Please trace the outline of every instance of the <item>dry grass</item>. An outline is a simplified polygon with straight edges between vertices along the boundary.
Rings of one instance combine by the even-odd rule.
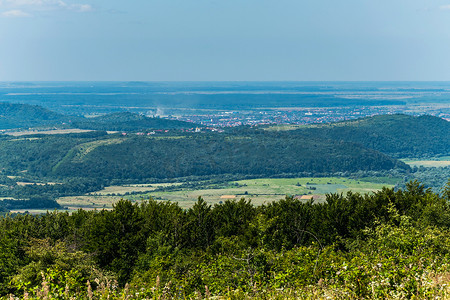
[[[112,208],[112,206],[115,202],[119,201],[122,197],[118,196],[95,196],[87,195],[85,196],[76,196],[62,197],[57,199],[57,202],[62,206],[67,207],[70,211],[77,210],[80,208],[85,209],[101,209],[106,208],[104,209]]]
[[[39,186],[48,185],[53,185],[60,184],[62,183],[50,182],[44,183],[28,182],[17,182],[15,183],[19,186],[36,185],[41,185]]]
[[[50,135],[57,134],[80,133],[90,132],[94,130],[73,129],[53,129],[51,130],[30,130],[22,131],[6,132],[7,135],[14,136],[22,136],[27,135],[42,134]]]
[[[106,187],[103,189],[99,191],[95,192],[95,194],[102,195],[109,195],[113,194],[118,195],[124,195],[127,193],[138,192],[140,193],[145,192],[149,192],[161,187],[174,186],[182,184],[180,183],[161,183],[159,184],[145,184],[123,185],[119,185]]]
[[[89,153],[97,148],[97,147],[105,145],[119,144],[123,142],[123,139],[108,139],[106,140],[99,140],[82,144],[76,146],[77,150],[77,152],[74,158],[73,157],[73,161],[80,161]]]
[[[406,163],[411,166],[415,166],[420,167],[418,166],[429,167],[445,167],[450,166],[450,160],[416,160],[414,161],[403,161]]]
[[[45,185],[44,183],[40,183],[28,182],[17,182],[15,183],[19,186],[35,185]]]
[[[311,285],[297,288],[259,289],[255,287],[254,291],[245,292],[239,289],[229,289],[219,295],[215,295],[210,292],[210,288],[207,285],[204,292],[197,291],[196,293],[182,297],[184,299],[204,299],[231,300],[284,299],[383,299],[449,299],[450,295],[450,275],[448,273],[435,275],[438,281],[431,280],[430,284],[423,286],[424,290],[412,297],[406,293],[400,286],[398,289],[387,289],[381,295],[374,292],[364,297],[360,297],[352,290],[345,286],[332,287],[324,285],[320,281],[315,285]],[[3,300],[29,299],[78,299],[109,299],[113,300],[126,299],[179,299],[183,292],[179,290],[173,291],[174,286],[170,282],[163,286],[160,282],[158,275],[152,288],[140,288],[127,283],[123,289],[118,288],[117,282],[107,278],[95,279],[97,288],[93,289],[91,283],[87,280],[85,290],[81,290],[76,296],[66,287],[63,295],[50,284],[51,280],[42,273],[42,280],[40,287],[32,291],[24,293],[23,297],[17,297],[11,294],[0,297]]]

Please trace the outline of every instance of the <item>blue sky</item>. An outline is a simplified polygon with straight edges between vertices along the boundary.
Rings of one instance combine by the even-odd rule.
[[[145,81],[262,80],[326,81],[331,80],[353,81],[396,80],[450,81],[450,0],[202,0],[0,0],[0,81],[55,80],[141,80]]]

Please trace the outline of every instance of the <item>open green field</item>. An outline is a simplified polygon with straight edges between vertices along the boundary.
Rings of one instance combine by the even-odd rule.
[[[301,127],[302,127],[302,125],[298,125],[286,124],[284,125],[280,125],[272,126],[265,128],[264,129],[264,130],[269,131],[284,131],[295,130]]]
[[[443,156],[441,157],[428,160],[422,160],[406,159],[402,159],[402,161],[411,166],[414,167],[414,166],[419,167],[421,166],[426,167],[443,167],[450,166],[450,156]]]
[[[233,196],[237,199],[244,198],[251,199],[254,204],[259,205],[281,199],[287,195],[292,196],[311,195],[315,196],[316,201],[324,201],[326,193],[345,193],[350,190],[356,192],[363,193],[372,192],[380,189],[384,186],[392,187],[393,185],[388,184],[365,182],[346,178],[329,177],[325,178],[297,178],[275,179],[274,178],[245,180],[230,182],[228,187],[224,188],[210,189],[182,190],[178,191],[149,193],[154,199],[176,201],[183,207],[191,207],[200,195],[207,203],[214,204]]]
[[[70,212],[80,209],[90,210],[95,209],[111,209],[114,203],[122,199],[128,199],[134,202],[139,202],[151,198],[161,201],[167,201],[178,202],[180,206],[186,209],[192,207],[200,196],[211,205],[230,199],[238,199],[243,198],[251,200],[253,204],[258,205],[282,199],[287,196],[297,196],[308,195],[313,196],[316,202],[325,201],[325,195],[329,193],[345,193],[349,191],[360,193],[371,193],[386,187],[392,187],[401,179],[395,178],[381,177],[354,179],[339,177],[310,178],[266,178],[234,181],[218,184],[198,184],[196,188],[189,188],[183,187],[182,183],[165,183],[110,186],[99,191],[79,196],[62,197],[56,200]],[[26,210],[31,213],[43,213],[43,210]],[[24,212],[25,210],[17,210],[16,212]]]
[[[85,195],[83,196],[78,196],[62,197],[57,200],[59,204],[66,208],[70,211],[75,211],[81,208],[82,209],[90,210],[95,209],[111,209],[113,204],[119,200],[125,197],[117,196],[112,196],[90,195]]]
[[[87,209],[96,209],[111,208],[114,203],[122,198],[137,202],[147,199],[151,197],[159,201],[169,201],[178,202],[182,208],[191,208],[200,196],[210,204],[215,204],[228,199],[251,199],[252,203],[259,205],[284,198],[287,195],[292,196],[313,195],[316,202],[324,201],[326,193],[345,193],[349,191],[361,193],[368,193],[380,190],[383,186],[392,187],[400,179],[394,178],[369,178],[358,180],[348,178],[332,177],[323,178],[269,178],[233,181],[224,184],[208,185],[208,187],[186,188],[181,187],[181,183],[170,183],[111,186],[100,191],[81,196],[65,197],[59,198],[58,203],[72,211],[80,208]]]

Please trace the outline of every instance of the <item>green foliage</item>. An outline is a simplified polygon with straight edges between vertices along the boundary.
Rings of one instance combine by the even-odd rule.
[[[55,194],[68,194],[67,188],[75,193],[76,188],[68,188],[68,180],[77,176],[88,182],[95,180],[128,180],[141,181],[154,178],[163,179],[190,176],[208,176],[226,174],[234,174],[260,176],[271,176],[279,174],[296,174],[304,172],[327,174],[338,172],[379,171],[397,168],[408,170],[408,165],[375,151],[353,143],[319,138],[314,136],[306,138],[297,134],[291,135],[251,131],[242,133],[166,134],[161,137],[105,135],[92,136],[91,134],[40,136],[32,138],[14,138],[10,137],[0,140],[0,166],[7,175],[27,176],[32,179],[62,181],[63,185],[22,187],[18,192],[27,195],[27,189]]]
[[[189,185],[193,178],[209,179],[213,177],[225,177],[243,178],[304,175],[312,176],[339,173],[353,173],[357,176],[365,172],[397,172],[396,177],[400,176],[409,179],[418,178],[437,192],[448,178],[446,168],[426,169],[414,167],[414,172],[405,164],[393,158],[409,156],[431,157],[448,154],[450,137],[449,122],[438,118],[428,116],[416,117],[400,115],[387,115],[332,124],[310,126],[287,132],[271,132],[248,127],[239,128],[221,133],[204,132],[200,134],[188,133],[174,130],[153,136],[129,134],[125,136],[118,134],[109,135],[102,131],[79,134],[39,135],[20,137],[3,136],[0,140],[0,167],[2,171],[0,178],[0,195],[28,201],[33,197],[51,200],[64,196],[79,195],[100,190],[106,185],[126,183],[166,181],[181,177]],[[141,130],[152,122],[162,123],[170,120],[148,118],[130,113],[120,113],[73,122],[91,123],[100,126],[129,126]],[[17,185],[19,181],[35,182],[40,184]],[[55,206],[48,202],[46,209]],[[18,176],[14,180],[6,176]],[[407,186],[400,185],[404,190]],[[24,203],[30,208],[30,203]],[[5,210],[5,205],[0,205]]]
[[[438,155],[447,155],[450,148],[450,122],[440,118],[426,115],[418,117],[403,115],[380,115],[377,116],[331,124],[318,125],[313,128],[300,129],[294,132],[300,135],[308,137],[313,136],[336,140],[356,142],[367,147],[398,158],[413,157],[432,157]]]
[[[212,207],[201,199],[189,210],[183,210],[175,203],[150,200],[137,205],[123,199],[109,211],[79,211],[72,214],[55,212],[40,216],[19,215],[0,218],[0,298],[11,293],[31,299],[68,299],[75,296],[84,299],[144,299],[215,297],[235,299],[300,298],[347,298],[360,299],[433,298],[450,296],[450,289],[447,285],[450,272],[450,225],[448,221],[449,203],[445,196],[435,194],[417,182],[409,182],[406,190],[385,189],[374,194],[361,195],[353,193],[328,195],[325,203],[317,204],[288,197],[277,202],[257,207],[246,200],[228,200]]]
[[[214,225],[213,216],[211,212],[211,208],[200,196],[198,201],[192,208],[188,210],[186,217],[187,219],[187,226],[186,231],[189,235],[189,242],[192,248],[199,248],[205,250],[211,245],[214,238]]]
[[[160,118],[150,118],[143,115],[127,112],[120,112],[116,113],[113,113],[97,117],[85,119],[72,123],[72,126],[76,128],[96,130],[119,131],[138,131],[154,129],[190,129],[194,127],[200,127],[203,125],[194,124],[182,121],[162,119]]]
[[[0,206],[7,210],[22,209],[38,209],[42,208],[47,209],[57,209],[62,207],[53,199],[49,199],[45,197],[40,197],[34,196],[27,200],[14,200],[8,199],[0,200]]]
[[[0,129],[10,129],[15,128],[30,127],[61,124],[70,120],[71,118],[48,110],[42,107],[34,105],[6,103],[2,102],[0,105],[0,115],[2,116],[0,119]],[[72,119],[76,119],[73,116]]]
[[[224,174],[263,175],[269,176],[277,174],[306,172],[327,173],[366,170],[387,170],[395,168],[409,169],[406,165],[377,152],[352,143],[338,142],[314,138],[305,139],[302,137],[271,134],[233,135],[210,134],[186,135],[181,138],[151,138],[139,136],[135,137],[121,138],[121,143],[111,145],[107,144],[97,147],[84,156],[82,160],[66,160],[59,164],[57,168],[53,170],[53,175],[63,177],[76,173],[83,177],[98,177],[106,179],[130,179],[141,180],[147,178],[157,178],[162,179],[189,176],[199,176]]]
[[[311,230],[311,224],[316,216],[315,208],[313,206],[313,202],[311,201],[304,202],[295,200],[291,197],[285,197],[287,198],[269,204],[261,208],[264,213],[265,218],[265,222],[268,226],[264,231],[264,245],[270,245],[273,249],[291,248],[295,245],[304,245],[315,239],[314,238],[314,234],[308,231]]]
[[[19,253],[17,253],[17,241],[8,234],[5,230],[2,230],[0,237],[0,294],[5,294],[8,290],[7,285],[7,281],[9,277],[16,272],[18,267],[20,264],[20,260]]]
[[[159,118],[150,118],[142,115],[126,112],[113,113],[95,118],[87,118],[79,116],[70,116],[57,113],[36,105],[9,103],[0,103],[0,129],[8,129],[38,127],[56,125],[72,128],[77,128],[104,131],[135,131],[153,129],[172,129],[191,128],[199,125],[181,121],[163,119]]]
[[[40,285],[44,281],[48,281],[53,291],[58,290],[59,295],[67,289],[71,292],[80,292],[83,288],[84,282],[89,279],[93,280],[98,272],[94,267],[90,255],[80,251],[70,250],[70,245],[60,241],[52,242],[49,238],[41,240],[39,239],[31,239],[30,246],[26,247],[26,254],[31,262],[19,270],[17,275],[14,276],[11,282],[13,287],[18,290],[31,291],[35,287]]]

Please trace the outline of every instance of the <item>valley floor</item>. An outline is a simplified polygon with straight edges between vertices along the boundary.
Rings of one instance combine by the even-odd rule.
[[[316,202],[323,202],[327,193],[341,193],[345,194],[350,191],[356,193],[369,193],[381,190],[384,187],[391,188],[402,179],[389,177],[356,179],[341,177],[303,177],[301,178],[263,178],[233,181],[222,183],[212,184],[208,182],[193,182],[189,184],[180,182],[168,183],[140,184],[109,186],[101,190],[83,195],[57,198],[59,204],[70,211],[74,211],[81,208],[86,210],[99,209],[111,209],[114,203],[122,199],[138,202],[152,198],[158,201],[167,201],[176,202],[185,209],[192,207],[197,201],[199,197],[203,198],[207,203],[212,205],[221,203],[228,199],[249,199],[253,204],[258,205],[275,201],[291,196],[304,200],[312,199]],[[34,214],[46,212],[43,210],[21,209],[23,210],[15,210],[11,212],[28,212]]]

